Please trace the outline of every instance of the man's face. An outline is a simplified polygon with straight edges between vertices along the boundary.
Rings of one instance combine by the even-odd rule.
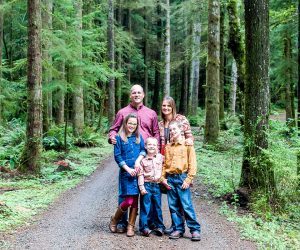
[[[146,144],[145,147],[146,148],[148,153],[151,154],[156,154],[158,151],[158,147],[157,143],[158,144],[156,139],[148,139]]]
[[[131,102],[134,106],[138,106],[139,105],[143,102],[144,94],[143,90],[142,90],[141,86],[135,85],[137,86],[133,86],[131,90],[130,96]]]

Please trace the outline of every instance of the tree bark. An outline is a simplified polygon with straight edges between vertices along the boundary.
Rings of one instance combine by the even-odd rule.
[[[269,107],[270,103],[269,80],[269,0],[244,0],[245,8],[245,21],[246,43],[246,73],[245,98],[244,152],[240,186],[255,190],[264,189],[270,194],[274,192],[275,187],[274,174],[272,167],[272,163],[269,161],[267,155],[262,151],[268,148],[268,140],[267,133],[269,126]]]
[[[82,0],[74,0],[74,8],[76,12],[76,31],[77,29],[76,43],[77,57],[73,64],[70,68],[70,81],[73,86],[74,90],[73,97],[73,133],[76,137],[82,135],[84,127],[84,112],[83,91],[83,87],[81,81],[83,76],[83,72],[81,66],[77,66],[82,62],[82,34],[81,36],[82,28]]]
[[[44,36],[42,40],[42,51],[43,73],[42,80],[44,88],[43,89],[43,133],[46,133],[49,129],[50,124],[52,121],[52,93],[50,83],[52,80],[52,58],[49,52],[52,46],[50,33],[52,32],[52,20],[53,0],[42,0],[44,8],[42,12],[42,27]]]
[[[27,81],[28,111],[26,135],[26,142],[21,156],[20,165],[18,169],[22,172],[38,173],[40,170],[40,159],[42,147],[42,92],[41,79],[42,75],[41,48],[41,9],[40,0],[28,0],[27,4],[28,12],[28,49],[27,54],[28,62]]]
[[[116,110],[120,110],[121,108],[121,102],[122,92],[121,90],[122,80],[119,76],[115,81],[115,108]],[[122,26],[122,19],[123,15],[122,14],[123,10],[122,7],[123,1],[121,0],[119,0],[119,2],[117,10],[117,22],[119,27],[121,28]],[[122,55],[121,48],[118,48],[118,50],[116,54],[116,65],[119,72],[122,72]]]
[[[160,109],[160,105],[159,101],[160,95],[161,75],[160,69],[161,59],[161,48],[160,46],[162,38],[162,21],[160,16],[161,14],[160,0],[157,0],[157,9],[156,7],[157,13],[156,31],[157,39],[157,46],[155,56],[155,79],[153,95],[152,102],[152,109],[154,109],[157,113]]]
[[[209,0],[208,5],[208,49],[207,62],[206,85],[206,98],[205,102],[206,110],[205,133],[205,137],[204,139],[206,143],[211,144],[216,143],[219,133],[219,77],[220,55],[220,0]]]
[[[220,14],[220,88],[219,99],[220,103],[219,108],[219,119],[222,120],[224,119],[224,66],[225,68],[224,61],[224,42],[225,26],[224,22],[225,16],[225,4],[223,3],[221,3]]]
[[[148,39],[147,19],[146,8],[144,8],[144,41],[143,45],[144,61],[144,84],[143,86],[145,94],[144,101],[144,103],[147,107],[148,103],[148,100],[149,94],[148,90],[149,86],[148,66],[149,62],[148,63],[149,57],[149,50]]]
[[[288,31],[285,31],[284,40],[284,60],[286,64],[286,66],[284,70],[285,80],[285,104],[286,118],[286,122],[289,127],[293,127],[295,124],[295,118],[293,110],[293,94],[292,79],[292,75],[291,62],[292,52],[291,37]]]
[[[1,7],[0,12],[0,93],[2,93],[2,87],[3,89],[2,82],[2,59],[3,41],[3,10]],[[0,125],[2,125],[3,121],[3,104],[2,97],[0,97]],[[2,7],[3,1],[3,0],[0,0],[0,4]]]
[[[166,29],[165,34],[166,38],[165,43],[165,73],[164,92],[164,96],[170,96],[170,52],[171,54],[170,47],[170,5],[169,0],[166,0]]]
[[[108,58],[111,71],[112,72],[114,72],[114,63],[115,65],[114,58],[114,9],[113,0],[108,0],[108,25],[107,29],[108,37]],[[108,95],[109,99],[108,116],[109,123],[112,124],[114,120],[115,116],[115,80],[113,76],[112,76],[109,81],[109,91]]]
[[[190,114],[194,116],[197,115],[198,100],[199,86],[199,80],[200,60],[200,49],[201,29],[201,23],[199,19],[199,15],[197,15],[197,17],[193,24],[193,31],[192,40],[193,38],[192,47],[192,59],[190,77],[190,90],[189,90],[191,98],[190,99],[190,105],[191,110]]]
[[[234,116],[235,116],[236,112],[236,103],[237,79],[238,78],[237,73],[237,68],[235,59],[233,57],[232,65],[231,76],[231,80],[230,97],[230,114]]]

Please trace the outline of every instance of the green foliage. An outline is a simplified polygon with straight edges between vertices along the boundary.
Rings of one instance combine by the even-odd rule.
[[[25,128],[23,124],[19,120],[15,119],[8,123],[6,127],[0,127],[0,165],[4,166],[8,166],[11,169],[13,169],[18,165],[20,154],[23,148],[25,139]]]
[[[15,189],[8,192],[4,192],[1,196],[1,202],[6,205],[0,208],[0,232],[8,232],[13,230],[27,222],[35,215],[41,212],[63,192],[75,186],[81,181],[83,177],[91,174],[96,168],[100,160],[108,156],[112,152],[112,147],[107,142],[106,137],[102,137],[99,141],[102,147],[86,148],[79,150],[71,150],[68,154],[64,153],[59,153],[53,150],[45,151],[43,153],[43,157],[44,163],[39,177],[17,177],[8,179],[0,178],[0,190],[6,188]],[[70,171],[56,172],[57,166],[55,162],[59,159],[63,159],[69,162],[74,170]]]
[[[284,123],[277,121],[270,121],[269,142],[269,149],[264,151],[270,160],[274,170],[276,186],[276,196],[272,201],[266,193],[259,191],[251,195],[250,209],[255,214],[240,215],[237,209],[238,197],[233,194],[233,209],[225,205],[222,207],[221,212],[227,216],[230,221],[237,222],[241,228],[242,236],[247,239],[254,240],[261,249],[296,249],[300,242],[300,217],[299,182],[299,176],[297,176],[297,155],[299,151],[300,140],[296,132],[291,131]],[[203,182],[209,187],[209,191],[216,197],[222,197],[228,193],[233,193],[239,187],[240,174],[242,162],[243,148],[243,141],[240,124],[238,120],[225,116],[225,120],[228,125],[228,130],[222,131],[218,143],[213,146],[202,146],[196,139],[196,148],[199,167],[198,172]]]

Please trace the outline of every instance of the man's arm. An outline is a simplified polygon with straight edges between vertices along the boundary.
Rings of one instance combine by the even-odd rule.
[[[112,126],[110,127],[108,135],[108,142],[111,144],[116,144],[116,142],[117,142],[115,138],[122,124],[123,120],[123,115],[118,112]]]
[[[158,118],[156,113],[154,110],[154,116],[152,122],[152,128],[153,134],[152,136],[156,138],[158,142],[158,147],[160,150],[160,143],[161,145],[160,138],[160,133],[158,123]]]

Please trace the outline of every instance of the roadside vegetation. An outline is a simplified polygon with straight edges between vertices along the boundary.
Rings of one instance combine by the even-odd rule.
[[[238,119],[234,117],[226,117],[223,123],[223,130],[216,145],[212,146],[203,145],[203,130],[195,129],[196,137],[196,149],[198,160],[198,175],[211,194],[222,201],[220,212],[226,216],[231,221],[237,222],[241,231],[242,237],[255,241],[258,245],[260,249],[299,249],[300,243],[300,219],[299,176],[297,176],[297,154],[300,148],[300,139],[297,134],[297,131],[290,129],[281,121],[270,121],[269,142],[269,149],[265,152],[269,155],[275,170],[276,190],[276,198],[270,204],[267,194],[258,192],[254,194],[251,198],[243,196],[242,190],[239,190],[239,182],[241,174],[241,168],[243,152],[243,137],[242,128]],[[200,126],[203,121],[200,117],[198,120]]]
[[[1,168],[0,177],[0,232],[9,232],[25,224],[29,223],[34,215],[38,214],[45,209],[57,198],[65,191],[76,186],[84,178],[92,173],[99,165],[100,161],[108,157],[112,151],[112,147],[107,142],[107,137],[102,133],[94,131],[92,128],[86,128],[84,134],[79,138],[74,138],[70,129],[67,133],[67,150],[64,149],[64,128],[54,126],[43,139],[44,150],[42,156],[42,166],[41,173],[37,176],[23,176],[18,173],[16,169],[20,159],[20,153],[23,149],[25,134],[25,126],[15,119],[4,127],[0,127],[0,164]]]

